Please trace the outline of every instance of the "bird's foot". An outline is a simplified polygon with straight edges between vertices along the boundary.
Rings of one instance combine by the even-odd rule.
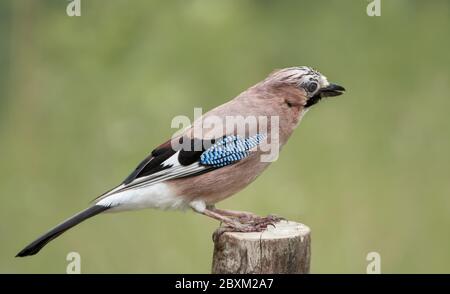
[[[265,217],[257,216],[250,220],[249,224],[254,226],[257,227],[261,227],[264,229],[265,229],[269,226],[271,226],[275,227],[275,224],[280,221],[285,219],[281,217],[274,215],[269,215]]]
[[[214,207],[210,209],[217,214],[223,217],[224,216],[231,218],[233,221],[237,221],[242,224],[263,223],[268,221],[275,222],[275,223],[281,220],[285,219],[274,215],[269,215],[266,217],[262,217],[255,214],[251,212],[241,211],[228,210],[218,209]]]
[[[270,226],[276,227],[275,226],[276,223],[285,219],[274,215],[270,215],[263,217],[255,215],[251,215],[251,217],[247,216],[239,217],[239,222],[226,223],[225,225],[220,227],[214,232],[213,236],[213,240],[216,241],[223,233],[230,232],[262,232]]]
[[[281,217],[279,217],[275,215],[269,215],[265,217],[258,216],[258,215],[257,215],[252,214],[241,217],[238,218],[239,222],[243,224],[252,225],[256,227],[261,227],[266,228],[270,225],[273,226],[278,222],[285,219]]]

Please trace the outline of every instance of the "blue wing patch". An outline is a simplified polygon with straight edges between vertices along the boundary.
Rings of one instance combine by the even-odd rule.
[[[236,162],[250,155],[250,150],[262,142],[267,136],[263,134],[257,134],[248,138],[243,138],[239,136],[231,135],[223,138],[219,140],[204,152],[200,155],[200,164],[215,167],[222,167]]]

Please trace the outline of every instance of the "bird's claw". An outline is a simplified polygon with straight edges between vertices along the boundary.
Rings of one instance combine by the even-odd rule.
[[[286,220],[284,218],[273,215],[269,215],[265,217],[257,217],[253,219],[248,223],[257,226],[262,226],[265,228],[270,225],[271,226],[275,227],[275,224],[280,221],[282,220]]]
[[[214,243],[223,233],[228,232],[262,232],[268,228],[268,226],[276,227],[276,223],[282,220],[286,220],[284,218],[273,215],[269,215],[265,217],[255,216],[257,215],[252,215],[252,217],[246,216],[239,218],[239,222],[235,222],[226,224],[220,227],[214,232],[213,237]]]
[[[249,224],[255,223],[259,223],[267,221],[278,222],[282,220],[285,220],[285,218],[279,217],[275,215],[269,215],[265,217],[263,217],[253,214],[248,214],[238,217],[238,221],[242,224],[244,224],[251,223]]]

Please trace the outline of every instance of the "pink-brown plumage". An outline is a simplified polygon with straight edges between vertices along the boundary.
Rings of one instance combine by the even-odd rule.
[[[218,133],[202,127],[204,138],[213,138],[225,135],[235,134],[238,127],[234,128],[234,132],[226,132],[225,125],[226,116],[258,117],[263,116],[267,118],[267,134],[268,142],[271,142],[272,131],[270,122],[272,116],[277,116],[279,120],[279,127],[276,131],[279,135],[279,143],[277,148],[281,149],[296,128],[303,113],[307,98],[304,90],[300,89],[293,84],[279,79],[279,75],[273,74],[268,78],[245,91],[232,100],[204,114],[195,124],[201,125],[204,120],[211,116],[223,118],[224,128]],[[240,191],[257,178],[271,162],[262,162],[260,157],[263,152],[258,148],[250,156],[235,164],[193,177],[177,179],[172,180],[168,182],[173,188],[176,193],[188,201],[201,200],[209,204],[214,204]],[[193,137],[194,126],[186,131],[186,135]],[[259,120],[255,120],[257,124],[250,129],[259,130]],[[285,102],[290,102],[291,107]]]

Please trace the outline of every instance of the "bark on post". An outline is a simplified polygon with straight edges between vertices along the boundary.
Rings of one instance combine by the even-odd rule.
[[[244,233],[230,232],[224,233],[215,240],[212,267],[212,274],[218,274],[253,273],[257,274],[300,273],[309,273],[311,252],[310,245],[310,229],[306,225],[290,221],[280,221],[275,226],[275,228],[271,226],[263,232]]]

